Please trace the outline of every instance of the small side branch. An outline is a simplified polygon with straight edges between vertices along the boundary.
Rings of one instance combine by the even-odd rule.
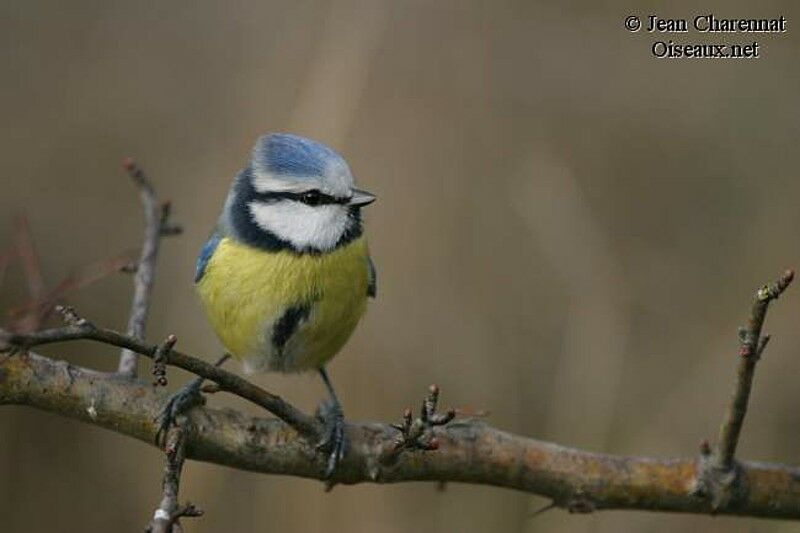
[[[774,284],[762,287],[757,292],[747,327],[740,331],[740,356],[735,389],[720,429],[719,438],[719,449],[716,455],[716,463],[719,468],[728,469],[732,466],[741,430],[746,413],[756,364],[770,339],[768,335],[761,335],[768,308],[771,302],[779,297],[793,281],[794,271],[788,270]]]
[[[153,358],[153,368],[152,373],[154,377],[153,384],[157,386],[166,386],[168,382],[166,375],[166,361],[170,352],[172,351],[177,341],[177,337],[173,334],[170,334],[157,348]]]
[[[169,203],[160,204],[153,186],[143,171],[132,159],[126,158],[123,163],[126,170],[138,189],[145,216],[145,232],[140,257],[131,269],[134,273],[134,291],[127,331],[128,335],[140,339],[144,338],[146,323],[152,290],[154,284],[156,263],[161,237],[165,235],[173,235],[181,232],[180,227],[170,225],[169,220],[171,208]],[[121,353],[117,373],[130,378],[136,377],[139,353],[124,348]]]
[[[154,360],[158,352],[162,364],[178,367],[217,384],[221,390],[237,395],[265,409],[289,425],[305,438],[314,441],[319,439],[322,429],[314,418],[304,413],[279,397],[230,372],[202,360],[180,352],[171,348],[172,339],[168,338],[163,345],[153,345],[132,336],[96,326],[87,320],[78,316],[72,308],[60,308],[66,324],[64,327],[48,329],[28,334],[8,332],[0,330],[0,352],[24,352],[36,346],[74,340],[91,340],[126,349]]]
[[[392,427],[400,432],[394,443],[394,447],[385,460],[390,461],[395,460],[397,455],[405,450],[418,450],[429,451],[438,449],[440,443],[433,434],[433,428],[437,426],[443,426],[455,419],[456,413],[454,409],[450,409],[443,414],[437,412],[440,389],[436,384],[429,386],[429,393],[422,404],[419,418],[413,419],[411,407],[405,410],[402,424],[391,424]]]
[[[162,491],[162,499],[147,530],[151,533],[170,533],[179,527],[179,518],[184,517],[193,517],[202,516],[203,511],[189,503],[181,506],[178,499],[182,470],[185,458],[185,436],[183,428],[176,426],[171,429],[167,435],[165,448],[166,462]]]
[[[735,455],[748,405],[756,366],[770,339],[769,335],[762,335],[763,326],[770,303],[779,297],[788,287],[794,279],[794,271],[788,269],[774,284],[764,286],[757,291],[747,326],[739,330],[740,345],[736,384],[719,431],[717,451],[713,451],[706,441],[701,444],[698,478],[694,490],[694,495],[710,500],[712,513],[732,504],[737,495],[737,484],[741,478],[740,469],[735,459]]]

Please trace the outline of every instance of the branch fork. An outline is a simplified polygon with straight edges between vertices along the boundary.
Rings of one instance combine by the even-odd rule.
[[[124,271],[134,273],[134,291],[127,333],[135,338],[143,339],[155,277],[156,262],[161,238],[182,233],[182,227],[170,223],[171,202],[159,203],[155,189],[144,171],[130,158],[124,158],[123,166],[138,189],[145,216],[145,227],[144,238],[140,256],[136,262],[125,266]],[[118,373],[129,378],[136,377],[139,354],[129,349],[122,349],[118,366]]]
[[[394,459],[405,450],[411,451],[416,450],[429,451],[438,449],[440,444],[433,432],[433,428],[446,425],[456,417],[455,409],[450,409],[444,413],[438,413],[437,408],[440,390],[436,384],[429,386],[429,392],[422,404],[419,417],[414,420],[411,408],[407,408],[404,412],[402,423],[390,425],[401,433],[394,440],[393,447],[389,454],[389,458]]]
[[[735,454],[748,405],[756,364],[761,357],[771,337],[761,333],[770,303],[780,297],[793,281],[795,274],[793,270],[786,270],[775,283],[763,286],[756,293],[747,326],[739,329],[739,361],[736,384],[720,430],[718,448],[714,451],[706,440],[701,443],[695,482],[691,490],[691,494],[709,502],[711,512],[715,513],[724,508],[738,505],[742,495],[746,493],[742,482],[741,467],[735,458]]]

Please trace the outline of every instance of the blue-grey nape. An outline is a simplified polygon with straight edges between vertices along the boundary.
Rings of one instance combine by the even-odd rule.
[[[202,248],[197,260],[194,282],[197,283],[202,279],[209,261],[213,255],[222,238],[217,232],[216,232],[211,235]]]
[[[342,156],[326,145],[303,137],[289,134],[270,134],[259,138],[253,151],[252,158],[253,170],[260,171],[265,171],[279,175],[289,175],[297,177],[308,176],[320,176],[324,174],[328,165],[333,161],[343,165],[347,165]]]

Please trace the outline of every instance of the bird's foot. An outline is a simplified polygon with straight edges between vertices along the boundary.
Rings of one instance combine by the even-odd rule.
[[[205,400],[201,390],[203,378],[196,378],[172,395],[168,400],[157,418],[159,425],[155,438],[156,445],[162,446],[165,438],[169,429],[175,425],[178,417],[186,413],[194,407],[205,404]]]
[[[320,451],[327,454],[327,462],[325,472],[325,479],[330,479],[333,475],[338,465],[345,455],[347,447],[347,439],[345,433],[345,424],[343,412],[339,403],[333,400],[329,400],[322,403],[317,411],[317,418],[323,423],[324,431],[322,437],[316,447]]]

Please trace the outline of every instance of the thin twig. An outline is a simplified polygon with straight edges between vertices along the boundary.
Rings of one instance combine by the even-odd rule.
[[[127,331],[128,335],[140,339],[144,338],[146,323],[152,290],[154,283],[156,262],[163,228],[166,227],[170,208],[164,208],[159,204],[155,190],[150,181],[141,168],[131,158],[126,158],[122,164],[138,189],[145,216],[145,230],[141,254],[136,266],[134,278],[134,291]],[[137,371],[138,353],[127,349],[123,349],[119,359],[118,373],[129,378],[136,378]]]
[[[436,384],[429,386],[429,392],[422,404],[419,418],[413,419],[411,407],[404,410],[403,423],[390,425],[401,433],[396,437],[393,451],[384,459],[390,462],[396,460],[398,454],[405,450],[416,450],[429,451],[438,449],[439,443],[432,431],[434,427],[446,425],[455,418],[456,413],[454,409],[450,409],[443,414],[437,412],[440,389]]]
[[[715,452],[706,440],[701,442],[696,478],[691,491],[693,495],[709,503],[711,512],[717,512],[722,508],[736,505],[736,500],[742,497],[741,470],[735,459],[735,455],[748,405],[756,365],[770,340],[768,335],[762,335],[763,326],[770,303],[781,295],[791,283],[794,277],[794,271],[788,269],[774,284],[764,286],[757,291],[747,326],[740,329],[739,333],[740,345],[736,384],[719,430],[718,446]]]
[[[183,230],[182,226],[173,223],[170,218],[172,210],[172,202],[168,200],[161,203],[160,226],[160,231],[162,236],[173,236],[182,234]]]
[[[27,284],[30,302],[37,302],[44,296],[46,289],[41,267],[41,261],[34,245],[28,220],[25,215],[20,215],[16,220],[14,233],[16,254],[21,261]],[[18,331],[34,331],[42,326],[44,316],[37,310],[19,317],[12,326]]]
[[[530,514],[528,518],[534,518],[544,513],[557,508],[556,502],[552,501],[547,504],[542,506]]]
[[[29,293],[32,300],[38,300],[44,295],[45,289],[45,285],[41,269],[41,262],[34,246],[29,223],[26,216],[22,215],[17,218],[15,235],[16,239],[16,250],[23,263],[23,268],[28,285]]]
[[[0,251],[0,285],[1,287],[5,279],[5,275],[9,264],[12,258],[16,257],[17,254],[16,247],[14,244],[8,246],[5,250]]]
[[[716,457],[716,467],[723,469],[731,469],[735,454],[748,404],[756,364],[767,344],[769,337],[761,335],[769,304],[780,296],[791,283],[794,277],[794,271],[788,269],[773,285],[765,286],[758,290],[753,305],[747,327],[740,334],[740,346],[736,385],[719,432],[719,447]]]
[[[8,311],[9,321],[7,328],[13,331],[22,332],[34,331],[39,328],[29,329],[30,324],[42,324],[56,308],[58,303],[64,299],[69,293],[82,289],[103,279],[119,271],[123,266],[131,261],[132,252],[128,251],[116,256],[80,267],[65,277],[53,288],[47,291],[38,300],[30,300],[22,305],[13,308]]]
[[[147,529],[151,533],[168,533],[172,532],[181,517],[193,517],[202,516],[203,511],[191,504],[181,506],[178,499],[182,470],[185,458],[185,431],[179,426],[174,426],[168,433],[165,448],[166,462],[162,490],[162,499]]]
[[[321,428],[315,419],[299,410],[276,395],[270,393],[233,373],[224,370],[202,360],[170,349],[163,357],[165,364],[178,367],[218,384],[222,390],[237,395],[262,407],[288,424],[309,439],[318,439],[321,434]],[[27,334],[0,331],[0,351],[5,344],[6,349],[25,351],[36,346],[80,339],[93,340],[126,349],[153,359],[158,349],[158,345],[150,344],[137,338],[108,329],[98,327],[83,318],[77,322],[73,320],[63,327],[49,329]],[[72,315],[77,316],[71,308],[67,308]]]
[[[171,396],[164,407],[159,417],[159,429],[156,435],[156,443],[164,442],[171,427],[178,422],[179,416],[184,414],[194,407],[205,404],[203,393],[211,389],[207,389],[203,386],[205,379],[202,377],[195,377],[179,391]],[[163,355],[160,354],[162,370],[155,364],[153,373],[157,375],[163,375],[163,383],[166,383],[166,371]],[[215,362],[214,367],[220,367],[229,358],[229,354],[226,353]],[[166,344],[176,337],[172,334],[158,349],[155,359],[157,362],[159,358],[159,352]],[[207,386],[214,389],[213,394],[221,390],[218,384],[210,382]],[[171,352],[174,344],[168,347]]]
[[[170,334],[157,348],[153,358],[153,368],[152,373],[154,376],[154,385],[161,386],[166,386],[168,382],[166,375],[166,361],[170,352],[172,351],[177,341],[177,337],[173,334]]]

